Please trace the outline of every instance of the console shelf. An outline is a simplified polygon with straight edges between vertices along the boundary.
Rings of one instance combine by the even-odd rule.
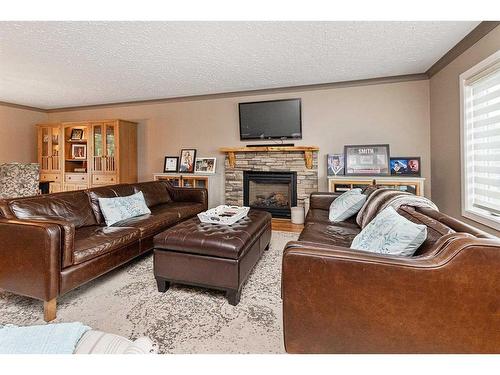
[[[380,185],[404,191],[406,191],[422,196],[424,195],[424,186],[425,178],[420,177],[378,176],[330,176],[328,179],[328,188],[330,192],[343,192],[353,188],[362,188],[371,185]]]

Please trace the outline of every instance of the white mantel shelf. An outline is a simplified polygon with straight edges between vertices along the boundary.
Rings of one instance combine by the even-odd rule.
[[[233,169],[235,165],[235,153],[260,152],[303,152],[306,168],[312,169],[313,163],[313,152],[319,151],[319,147],[313,146],[261,146],[257,147],[224,147],[219,149],[220,152],[226,153],[230,165]]]

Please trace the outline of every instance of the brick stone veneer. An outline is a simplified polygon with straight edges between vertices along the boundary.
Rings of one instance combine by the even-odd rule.
[[[239,152],[235,154],[236,160],[234,168],[230,167],[227,156],[225,162],[225,204],[243,206],[243,171],[284,171],[288,172],[293,171],[297,172],[297,206],[304,206],[304,199],[309,197],[310,193],[318,191],[318,153],[313,151],[313,169],[307,169],[305,165],[304,153],[297,151],[288,151],[284,152]]]

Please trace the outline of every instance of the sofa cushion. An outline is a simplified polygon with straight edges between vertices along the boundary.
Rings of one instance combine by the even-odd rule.
[[[115,192],[117,196],[121,197],[125,196],[129,196],[135,193],[134,185],[132,184],[117,184],[119,185],[115,185],[107,186],[110,188]]]
[[[455,231],[443,223],[432,218],[426,215],[416,211],[414,207],[406,206],[402,206],[397,211],[400,215],[413,222],[419,224],[427,225],[427,237],[423,244],[418,248],[414,255],[416,256],[429,254],[436,250],[435,243],[443,236],[451,233],[455,233]]]
[[[135,228],[108,227],[100,226],[91,226],[89,227],[81,228],[75,231],[75,238],[73,256],[74,264],[78,264],[89,260],[99,256],[113,251],[122,247],[130,244],[138,240],[141,232]]]
[[[307,222],[299,237],[298,241],[304,241],[343,247],[350,247],[352,241],[360,231],[360,228],[354,223],[345,221],[340,223],[318,222]]]
[[[109,187],[105,186],[104,187],[100,187],[87,190],[91,204],[92,209],[99,225],[105,222],[104,217],[102,214],[99,204],[99,198],[110,198],[117,197],[116,192]]]
[[[172,201],[169,193],[167,189],[167,185],[161,181],[151,181],[142,183],[134,184],[134,188],[135,192],[141,191],[144,195],[146,202],[147,206],[151,208],[161,204],[168,203]]]
[[[179,219],[186,219],[192,217],[205,210],[205,206],[201,203],[185,202],[171,202],[165,204],[159,205],[150,209],[153,214],[158,214],[158,213],[167,211],[176,213]]]
[[[102,224],[106,222],[105,221],[100,208],[98,200],[100,198],[109,198],[118,197],[129,196],[135,193],[133,185],[127,184],[120,184],[116,185],[106,186],[91,188],[86,191],[89,196],[91,204],[92,209],[97,220],[98,224]]]
[[[329,213],[329,220],[332,222],[340,222],[345,220],[351,217],[357,213],[361,208],[366,200],[366,195],[361,194],[361,189],[351,189],[341,195],[332,202],[330,206]]]
[[[85,191],[73,191],[47,195],[42,195],[26,198],[16,199],[9,201],[9,206],[16,218],[23,219],[28,219],[34,217],[59,217],[73,224],[77,228],[96,225],[98,224],[90,203],[89,198]]]
[[[116,223],[130,218],[152,213],[147,206],[142,192],[138,192],[130,196],[109,198],[99,198],[99,204],[107,226],[111,226]]]
[[[330,223],[329,220],[329,211],[322,209],[309,209],[305,221],[307,223],[314,223],[318,222],[319,223],[323,223],[327,224]]]
[[[354,239],[351,245],[352,249],[374,252],[374,253],[404,256],[411,257],[427,237],[427,228],[425,225],[415,224],[397,213],[392,207],[387,207],[378,214]]]
[[[165,229],[174,225],[180,221],[177,211],[166,211],[154,214],[150,214],[131,218],[122,221],[115,224],[114,227],[132,227],[138,229],[140,232],[141,238],[149,237],[158,233]]]

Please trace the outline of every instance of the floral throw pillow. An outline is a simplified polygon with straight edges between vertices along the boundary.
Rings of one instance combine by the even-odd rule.
[[[112,198],[99,198],[99,205],[107,226],[111,226],[118,222],[126,219],[151,213],[150,209],[147,206],[142,191],[129,196]]]
[[[351,245],[351,249],[367,251],[382,254],[395,255],[411,257],[420,246],[427,239],[427,226],[418,224],[412,222],[400,215],[391,207],[387,207],[376,216],[354,239]]]
[[[329,220],[333,222],[339,222],[343,221],[356,214],[362,207],[366,200],[366,195],[362,194],[360,189],[351,189],[338,197],[334,200],[330,206],[329,215]]]

